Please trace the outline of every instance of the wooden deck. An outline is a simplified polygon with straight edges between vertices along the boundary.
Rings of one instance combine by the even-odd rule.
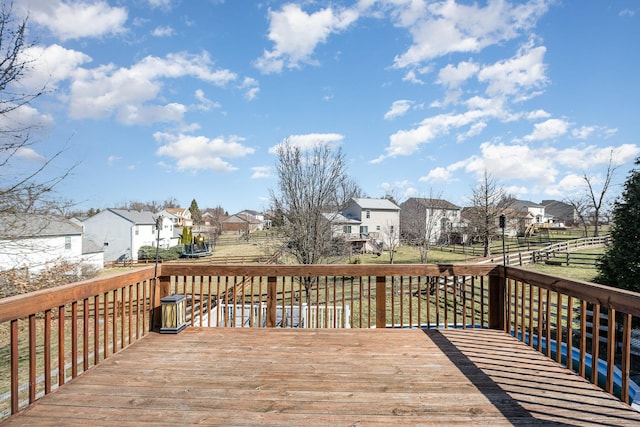
[[[226,328],[189,328],[177,335],[150,334],[7,421],[5,425],[98,425],[113,426],[194,424],[215,425],[349,425],[509,425],[518,424],[577,425],[640,425],[640,414],[574,374],[501,332],[489,330],[339,330],[245,329]]]

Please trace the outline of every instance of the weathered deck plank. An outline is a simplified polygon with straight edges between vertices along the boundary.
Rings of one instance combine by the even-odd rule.
[[[310,330],[189,328],[178,335],[151,334],[7,421],[7,425],[107,425],[112,426],[197,424],[212,425],[462,425],[562,424],[579,425],[640,425],[640,414],[555,363],[501,332],[484,330],[446,330],[425,332],[417,330]]]

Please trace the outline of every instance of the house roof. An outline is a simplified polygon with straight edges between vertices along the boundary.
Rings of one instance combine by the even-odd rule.
[[[388,199],[366,198],[353,198],[352,200],[359,206],[363,209],[386,210],[400,210],[400,207],[399,207]]]
[[[49,215],[29,214],[0,214],[0,238],[35,237],[81,235],[83,231],[82,226],[75,223],[63,217]]]
[[[460,210],[460,207],[448,201],[443,199],[425,198],[411,198],[408,200],[414,200],[419,203],[428,208],[432,208],[454,210]]]
[[[260,224],[262,222],[261,221],[255,218],[248,215],[240,214],[236,214],[229,217],[228,217],[221,222],[226,223],[230,223],[234,222],[241,223]]]
[[[155,214],[149,211],[143,211],[124,209],[107,209],[111,212],[137,225],[154,225],[159,214]]]
[[[543,208],[544,206],[540,204],[531,201],[523,200],[515,200],[511,203],[510,207],[517,209],[537,208]]]
[[[323,213],[323,216],[330,222],[334,224],[355,224],[353,225],[361,224],[361,221],[355,219],[351,219],[346,217],[342,214],[333,212],[334,213]]]

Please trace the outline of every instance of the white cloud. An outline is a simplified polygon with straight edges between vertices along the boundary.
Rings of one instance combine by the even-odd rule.
[[[31,148],[27,147],[19,147],[16,151],[14,155],[17,158],[34,162],[42,163],[46,160],[44,156],[38,153]]]
[[[486,142],[480,145],[480,153],[447,166],[440,166],[433,169],[425,176],[421,177],[419,181],[436,182],[450,182],[458,178],[462,170],[477,177],[481,177],[487,170],[500,182],[512,189],[514,194],[541,193],[553,196],[570,195],[577,186],[583,185],[582,174],[586,171],[598,177],[599,170],[608,165],[610,156],[613,156],[613,165],[620,165],[630,162],[640,154],[640,147],[632,144],[625,144],[615,147],[579,146],[562,149],[551,147],[531,147],[525,144],[506,144],[499,142]],[[523,187],[518,181],[526,183],[527,187]]]
[[[393,9],[392,14],[398,27],[408,28],[413,38],[413,45],[404,53],[396,57],[394,61],[397,68],[404,68],[455,52],[478,52],[488,46],[515,38],[525,31],[533,27],[536,21],[548,8],[547,1],[539,0],[523,4],[513,4],[503,1],[489,1],[485,8],[476,4],[468,5],[460,4],[452,1],[434,2],[427,5],[422,2],[407,2],[387,1],[386,4]]]
[[[219,172],[228,172],[238,169],[222,158],[237,158],[252,154],[255,150],[242,144],[243,138],[236,136],[210,138],[203,136],[196,136],[157,132],[153,134],[155,141],[162,145],[156,151],[157,156],[166,156],[172,158],[175,162],[175,168],[179,171],[194,171],[210,169]]]
[[[33,132],[39,129],[44,129],[48,128],[54,124],[53,117],[47,113],[42,113],[33,107],[28,105],[20,105],[5,113],[0,115],[0,129],[6,130],[11,129],[29,129]],[[4,105],[3,108],[9,108],[9,105]]]
[[[158,26],[152,31],[152,35],[155,37],[169,37],[175,34],[174,29],[170,26]]]
[[[319,133],[314,133],[310,134],[291,135],[280,143],[269,148],[268,152],[272,154],[276,154],[280,146],[286,143],[299,148],[304,151],[312,149],[317,146],[326,144],[331,145],[338,145],[343,141],[344,137],[343,135],[332,133],[323,134]]]
[[[148,0],[149,5],[153,8],[157,8],[167,10],[169,10],[171,7],[172,0]]]
[[[200,102],[196,105],[196,109],[203,111],[209,111],[213,108],[219,108],[221,107],[220,103],[212,101],[206,97],[205,92],[201,89],[197,89],[194,93],[195,98]]]
[[[532,133],[524,137],[524,141],[535,141],[553,139],[564,135],[568,132],[569,123],[564,120],[558,119],[549,119],[545,121],[534,125],[534,129]]]
[[[253,172],[251,176],[252,179],[257,179],[270,178],[271,176],[272,168],[269,166],[256,166],[258,167],[253,167],[251,168]]]
[[[529,120],[535,120],[549,118],[551,115],[547,112],[543,110],[536,110],[529,112],[525,113],[525,117]]]
[[[409,70],[401,80],[416,84],[424,84],[424,81],[419,78],[416,74],[415,70]]]
[[[107,164],[110,166],[112,166],[121,159],[121,157],[114,155],[109,155],[107,159]]]
[[[427,175],[419,178],[419,181],[426,182],[438,182],[442,183],[451,181],[452,176],[452,172],[449,168],[437,167],[429,171]]]
[[[576,190],[584,188],[585,182],[583,176],[580,174],[573,173],[569,173],[557,182],[557,189],[563,189],[564,194],[570,193]]]
[[[385,149],[386,153],[371,161],[371,163],[379,163],[385,159],[391,157],[411,155],[418,150],[421,145],[428,143],[440,136],[448,134],[451,130],[470,125],[484,117],[487,114],[479,110],[474,110],[461,114],[443,114],[430,117],[423,120],[418,127],[408,130],[400,130],[390,136],[390,145]]]
[[[486,92],[490,97],[501,96],[512,96],[518,101],[529,99],[539,92],[535,92],[547,84],[546,67],[544,63],[544,57],[546,50],[544,46],[534,47],[526,45],[513,57],[482,68],[478,73],[478,81],[488,83]]]
[[[409,100],[397,100],[392,103],[391,109],[384,114],[384,119],[389,120],[403,115],[410,109],[413,104],[413,102]]]
[[[150,123],[169,122],[182,122],[186,109],[184,105],[177,103],[170,103],[166,105],[139,106],[135,105],[128,105],[124,106],[119,110],[116,118],[121,123],[128,125],[145,125]]]
[[[449,64],[440,70],[437,82],[451,89],[459,87],[464,82],[476,74],[480,69],[479,65],[472,62],[463,61],[456,66]]]
[[[624,9],[619,12],[619,16],[624,17],[634,17],[636,13],[636,11],[632,9]]]
[[[182,53],[172,53],[163,58],[148,56],[129,68],[117,68],[113,65],[105,65],[92,69],[79,69],[75,74],[70,90],[70,116],[75,119],[92,118],[107,118],[115,114],[117,118],[126,120],[131,111],[139,111],[145,108],[147,112],[155,111],[159,113],[158,118],[150,114],[145,116],[149,123],[167,120],[171,111],[175,118],[178,111],[173,104],[158,107],[146,106],[145,103],[154,101],[159,95],[162,85],[162,79],[190,76],[218,86],[223,86],[236,78],[236,74],[224,69],[214,69],[207,53],[193,55]],[[139,119],[135,123],[142,123]]]
[[[240,89],[245,90],[245,98],[250,101],[256,98],[260,90],[259,83],[255,78],[245,77],[240,85]]]
[[[123,7],[112,7],[105,1],[81,1],[71,2],[59,0],[25,0],[24,4],[29,10],[29,16],[30,20],[47,28],[57,37],[62,40],[79,39],[85,37],[99,37],[118,34],[126,31],[124,25],[127,19],[127,10]]]
[[[68,49],[56,44],[45,46],[38,45],[27,48],[23,52],[24,59],[30,63],[30,68],[26,71],[24,76],[19,82],[32,90],[39,90],[45,86],[50,89],[55,89],[59,82],[72,78],[79,66],[92,61],[91,57],[81,52],[72,49]]]
[[[513,179],[534,182],[540,185],[546,185],[554,182],[558,172],[556,159],[562,155],[557,149],[548,147],[532,148],[527,145],[509,145],[502,143],[487,142],[480,145],[481,154],[477,156],[472,156],[465,161],[465,170],[478,176],[489,170],[493,175],[501,179]]]
[[[274,48],[270,51],[265,51],[262,57],[255,61],[255,66],[264,73],[281,72],[283,67],[296,68],[302,63],[311,64],[317,64],[312,56],[318,44],[325,43],[330,35],[342,32],[358,18],[358,12],[354,9],[341,9],[325,8],[309,14],[301,9],[297,4],[287,3],[278,11],[269,11],[270,27],[268,37],[274,44]]]

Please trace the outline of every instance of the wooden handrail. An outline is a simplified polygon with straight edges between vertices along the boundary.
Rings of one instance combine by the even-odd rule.
[[[153,267],[146,267],[133,271],[96,279],[91,279],[61,286],[51,289],[44,289],[28,293],[0,299],[0,323],[29,316],[31,314],[40,312],[98,295],[114,290],[131,283],[135,283],[153,279]]]
[[[630,291],[578,280],[564,278],[552,275],[514,267],[506,267],[506,277],[512,280],[535,284],[538,287],[556,292],[591,303],[599,304],[603,307],[611,309],[638,317],[640,317],[640,293]]]

